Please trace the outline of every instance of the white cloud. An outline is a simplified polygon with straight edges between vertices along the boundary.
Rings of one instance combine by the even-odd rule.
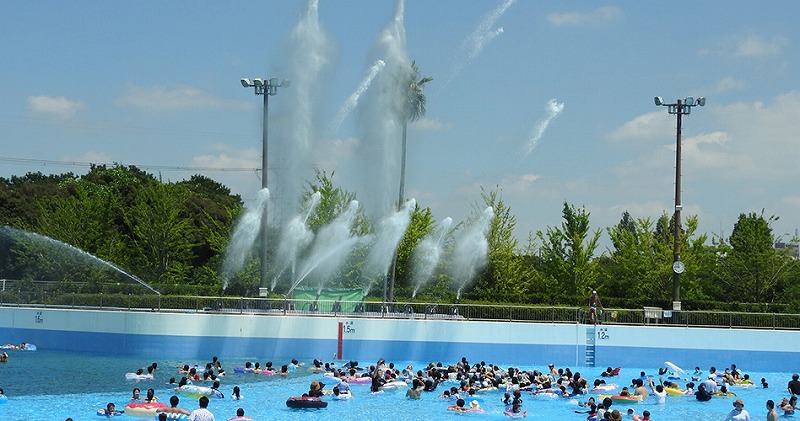
[[[674,124],[667,113],[660,111],[641,115],[625,123],[624,125],[613,130],[605,137],[612,141],[641,140],[649,140],[662,137]]]
[[[730,134],[729,142],[731,153],[736,156],[736,172],[742,176],[762,180],[770,180],[776,183],[785,183],[787,174],[795,168],[800,159],[800,142],[796,136],[800,130],[800,93],[793,91],[777,96],[769,105],[759,101],[750,103],[741,102],[713,109],[720,127]]]
[[[618,7],[612,6],[603,6],[592,11],[586,12],[551,13],[547,18],[551,24],[558,27],[567,26],[600,25],[605,25],[614,22],[622,16],[622,11]]]
[[[775,38],[770,41],[766,41],[755,35],[749,35],[746,39],[739,41],[736,47],[735,54],[738,56],[749,57],[771,55],[775,55],[781,53],[785,40],[781,38]]]
[[[157,85],[150,87],[141,87],[131,85],[123,96],[118,99],[117,103],[126,106],[155,110],[178,109],[217,108],[249,109],[253,107],[252,103],[241,101],[235,101],[217,97],[190,86],[181,86],[170,89]]]
[[[786,196],[787,183],[800,159],[800,142],[796,135],[800,130],[800,92],[790,92],[776,97],[769,102],[742,102],[722,106],[706,107],[692,118],[691,130],[684,129],[682,144],[682,173],[687,181],[683,188],[688,192],[716,197],[722,189],[731,189],[729,194],[744,196],[756,206],[776,206],[776,198]],[[634,197],[647,203],[668,202],[670,189],[674,188],[675,164],[675,118],[664,113],[668,122],[658,137],[658,144],[646,144],[647,150],[626,148],[618,164],[611,168],[615,190],[624,192],[626,197]],[[627,123],[607,137],[616,140],[627,139],[652,133],[652,124],[636,125]],[[796,208],[783,203],[780,208],[782,215],[796,215]],[[701,127],[710,127],[714,130],[698,133]],[[701,214],[703,210],[699,208],[689,213]],[[645,120],[639,117],[632,121]],[[627,203],[622,199],[617,203]]]
[[[70,119],[79,111],[85,107],[82,102],[70,100],[62,96],[55,97],[44,95],[38,96],[31,96],[27,98],[27,105],[30,110],[36,113],[64,119]]]
[[[705,56],[742,57],[750,58],[754,57],[773,56],[782,53],[783,49],[787,42],[785,38],[781,37],[775,37],[771,40],[765,40],[759,36],[754,34],[750,34],[744,38],[733,38],[725,41],[714,47],[706,48],[702,48],[698,51],[698,55]]]
[[[514,194],[523,194],[531,189],[536,182],[541,179],[541,175],[528,173],[517,176],[511,178],[507,178],[500,182],[500,186],[502,186],[504,190]]]
[[[436,119],[424,118],[415,121],[410,124],[409,128],[416,130],[441,130],[448,129],[452,127],[452,125],[443,123]]]
[[[709,91],[712,93],[718,93],[716,94],[727,92],[733,90],[737,90],[741,89],[745,87],[745,83],[732,77],[726,77],[717,82],[717,84]]]
[[[261,168],[261,152],[260,148],[254,148],[236,149],[224,144],[216,144],[211,146],[213,153],[195,156],[192,159],[192,165],[197,167],[216,168],[220,169],[229,168]]]
[[[694,165],[705,168],[718,169],[730,168],[736,164],[743,164],[742,160],[737,160],[736,157],[729,152],[727,146],[730,139],[728,134],[720,131],[709,133],[682,139],[682,156],[686,159],[690,159]]]

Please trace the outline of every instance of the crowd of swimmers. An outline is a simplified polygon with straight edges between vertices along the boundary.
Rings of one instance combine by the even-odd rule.
[[[327,364],[323,365],[335,380],[335,389],[340,389],[348,383],[369,376],[370,393],[382,393],[384,387],[397,381],[408,382],[407,399],[419,399],[422,393],[436,391],[439,384],[455,382],[459,386],[450,386],[437,396],[451,402],[446,409],[459,412],[484,412],[475,393],[490,390],[504,390],[503,401],[506,415],[514,417],[528,416],[523,407],[523,395],[551,394],[557,397],[576,399],[587,393],[613,389],[603,389],[607,378],[619,375],[620,369],[610,367],[601,374],[601,378],[590,382],[578,372],[572,372],[569,368],[557,369],[551,363],[545,371],[524,371],[514,367],[504,368],[483,362],[471,364],[464,357],[459,362],[447,366],[431,363],[416,372],[409,366],[402,370],[380,358],[376,364],[363,368],[353,361],[340,368]],[[625,386],[618,392],[618,396],[629,396],[638,401],[650,400],[659,405],[665,404],[668,393],[694,396],[699,401],[707,401],[715,397],[732,397],[737,395],[730,389],[736,387],[759,387],[734,364],[719,374],[714,366],[704,378],[700,367],[696,367],[691,379],[680,379],[667,368],[660,369],[658,378],[640,372],[640,377],[631,379],[630,386]],[[593,396],[585,402],[578,402],[583,409],[574,411],[586,414],[589,420],[611,419],[620,421],[624,415],[635,421],[650,421],[652,416],[648,410],[638,414],[631,408],[623,412],[610,408],[614,401],[607,396],[598,404]],[[777,404],[771,400],[767,400],[768,420],[777,420],[777,411],[783,411],[784,415],[792,415],[798,408],[798,396],[800,392],[800,376],[794,374],[788,386],[790,397],[781,399]],[[750,420],[749,415],[741,399],[735,399],[727,420]],[[323,396],[324,383],[314,381],[307,396]],[[768,382],[762,377],[760,387],[769,388]],[[685,385],[682,389],[676,380],[686,380]]]
[[[389,388],[396,389],[404,385],[407,399],[420,399],[423,393],[433,393],[448,404],[443,408],[456,412],[483,412],[482,400],[476,393],[487,391],[502,391],[503,413],[510,417],[526,417],[532,408],[524,408],[523,397],[545,394],[558,398],[572,398],[580,407],[573,412],[585,414],[588,420],[621,420],[624,416],[635,421],[651,421],[651,413],[646,410],[639,415],[631,408],[624,412],[611,407],[615,400],[605,396],[599,402],[592,396],[584,402],[578,400],[589,393],[614,394],[618,397],[630,397],[637,401],[649,401],[659,405],[665,404],[667,394],[693,395],[697,401],[708,401],[716,397],[734,397],[733,387],[759,387],[734,364],[720,372],[714,367],[710,367],[707,375],[698,367],[684,374],[692,378],[682,378],[668,368],[659,369],[658,377],[646,375],[645,371],[617,392],[617,385],[605,382],[619,375],[621,369],[609,367],[601,373],[600,378],[590,381],[579,372],[573,372],[568,368],[556,368],[552,363],[544,370],[524,370],[514,367],[505,368],[483,361],[472,364],[464,357],[454,364],[431,363],[417,371],[410,365],[402,369],[382,358],[372,365],[361,367],[357,361],[349,361],[342,365],[314,360],[308,368],[308,372],[325,374],[325,380],[333,385],[332,390],[325,390],[326,383],[318,380],[312,381],[303,397],[312,399],[332,395],[334,399],[353,396],[349,383],[367,383],[371,394],[383,393]],[[184,385],[197,381],[213,381],[213,389],[219,389],[219,377],[226,375],[220,362],[215,356],[199,374],[196,366],[185,365],[177,367],[182,377],[178,383],[173,377],[169,382],[177,384],[176,392]],[[786,387],[790,395],[777,401],[767,400],[767,421],[778,421],[778,410],[786,416],[791,415],[800,407],[797,402],[800,395],[800,376],[794,374]],[[257,362],[245,364],[243,373],[262,373],[266,370],[287,373],[304,365],[295,359],[276,371],[269,360],[263,367]],[[736,399],[726,420],[749,420],[750,416],[741,399]],[[193,415],[188,410],[179,408],[179,396],[170,396],[170,407],[159,408],[158,413]],[[159,402],[152,388],[148,389],[144,398],[140,397],[140,389],[134,388],[130,401]],[[198,402],[198,419],[214,419],[200,417],[208,413],[208,397],[201,397]],[[109,416],[120,414],[112,402],[103,411]],[[234,386],[231,399],[242,399],[240,387]],[[768,382],[763,377],[760,382],[760,388],[769,388]],[[247,419],[240,407],[236,419]],[[155,363],[148,368],[150,373],[158,367]],[[682,389],[677,382],[682,380],[686,383]]]

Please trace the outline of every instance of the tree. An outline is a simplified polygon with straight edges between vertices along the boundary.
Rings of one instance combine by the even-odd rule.
[[[195,237],[192,221],[183,212],[187,196],[186,187],[159,183],[145,188],[137,192],[133,205],[124,216],[136,247],[133,251],[139,266],[148,280],[163,283],[188,283],[193,256],[192,250],[195,245],[192,241]]]
[[[592,259],[598,244],[601,231],[599,229],[591,232],[589,228],[589,214],[583,207],[579,209],[565,201],[562,213],[563,217],[561,228],[548,227],[547,232],[537,231],[537,236],[542,243],[541,249],[543,262],[542,262],[544,273],[560,286],[559,290],[570,296],[577,294],[582,294],[594,287],[597,276],[595,263]]]
[[[411,214],[409,225],[397,249],[396,278],[396,286],[398,290],[402,289],[407,291],[409,297],[411,297],[415,288],[425,286],[423,285],[415,285],[411,275],[415,269],[414,252],[420,242],[428,235],[433,232],[436,225],[430,208],[422,208],[417,203]],[[419,279],[419,283],[427,283],[424,285],[439,285],[429,279]],[[434,271],[432,277],[436,278],[442,273]],[[436,288],[429,288],[430,291]]]
[[[671,264],[673,256],[671,244],[660,240],[654,222],[649,218],[641,218],[634,220],[626,210],[618,225],[606,229],[615,249],[609,251],[609,261],[601,267],[600,274],[605,297],[626,298],[628,306],[655,305],[668,301],[668,292],[672,291],[665,286],[672,280]]]
[[[513,233],[516,226],[516,218],[511,212],[510,207],[506,205],[501,196],[502,192],[499,188],[489,193],[482,189],[483,207],[474,206],[476,213],[487,206],[494,210],[494,217],[491,222],[487,238],[489,247],[488,254],[488,263],[486,267],[480,274],[473,291],[477,295],[483,297],[491,296],[501,298],[505,301],[522,303],[527,301],[525,295],[530,290],[530,274],[531,268],[524,265],[524,257],[518,255],[518,242]]]
[[[402,119],[401,166],[398,209],[403,206],[404,198],[405,169],[406,165],[407,135],[407,131],[408,123],[415,121],[424,116],[426,112],[426,98],[423,92],[424,86],[434,79],[431,77],[420,77],[420,72],[414,61],[411,62],[411,67],[402,73],[400,79],[401,88],[400,92],[404,94],[401,104],[400,115]],[[390,279],[387,295],[390,302],[394,297],[394,288],[396,273],[397,257],[395,254],[390,270]]]
[[[727,243],[723,242],[718,246],[720,261],[718,281],[724,287],[721,292],[725,295],[719,299],[740,302],[745,301],[759,303],[763,302],[770,303],[779,298],[779,294],[788,278],[792,259],[784,254],[776,251],[773,247],[775,241],[770,224],[778,219],[775,215],[765,219],[763,212],[759,215],[753,212],[746,214],[740,214]]]
[[[426,113],[426,98],[423,92],[424,86],[434,79],[431,77],[420,77],[420,71],[413,60],[411,66],[401,77],[402,91],[405,95],[403,99],[401,114],[402,124],[401,169],[398,207],[403,205],[404,197],[404,189],[407,145],[407,127],[409,122],[413,122],[423,117]]]

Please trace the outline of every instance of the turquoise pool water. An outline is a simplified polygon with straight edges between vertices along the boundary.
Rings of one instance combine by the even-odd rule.
[[[162,360],[156,357],[113,357],[39,350],[30,352],[10,351],[10,362],[0,364],[0,385],[8,398],[7,403],[0,404],[0,420],[9,421],[23,420],[62,421],[68,417],[78,420],[100,420],[95,411],[113,401],[119,410],[128,402],[134,387],[141,388],[143,397],[148,388],[153,388],[161,401],[168,402],[173,390],[167,383],[171,377],[181,378],[175,367],[185,364],[204,366],[207,361],[188,361]],[[410,400],[405,397],[405,390],[370,395],[368,385],[351,385],[355,397],[348,401],[331,401],[325,410],[291,410],[285,404],[287,397],[300,395],[308,390],[311,381],[320,380],[326,383],[326,390],[334,387],[330,380],[301,368],[286,377],[234,373],[234,367],[243,366],[245,360],[228,360],[219,356],[228,374],[220,380],[225,399],[212,399],[209,407],[218,421],[234,417],[239,406],[254,420],[334,420],[341,421],[390,419],[394,420],[483,419],[509,419],[503,415],[502,391],[480,393],[484,413],[454,413],[446,409],[455,402],[438,398],[440,393],[454,384],[444,383],[435,392],[423,393],[421,400]],[[714,398],[708,402],[699,402],[688,396],[668,396],[665,405],[655,405],[655,399],[631,406],[640,414],[644,410],[650,410],[653,420],[722,420],[732,407],[733,398]],[[765,376],[771,388],[735,389],[754,419],[763,420],[766,414],[764,406],[767,399],[778,401],[787,394],[786,385],[792,373],[757,372],[739,362],[739,366],[757,382]],[[529,415],[526,419],[547,420],[585,420],[587,415],[574,413],[578,409],[575,399],[541,398],[523,392],[523,408]],[[653,375],[658,367],[623,367],[614,382],[626,387],[642,370]],[[153,380],[134,381],[125,379],[125,374],[154,363],[159,363]],[[601,368],[571,367],[590,380],[600,377]],[[181,407],[191,410],[198,408],[197,399],[180,396]],[[234,386],[239,386],[244,399],[239,401],[230,400],[230,395]],[[417,368],[425,366],[427,362],[394,361],[399,368],[410,364]],[[523,370],[546,369],[538,366],[521,366]],[[720,361],[717,367],[727,367],[730,362]],[[624,413],[628,406],[613,404]],[[119,416],[120,421],[136,419],[128,416]],[[289,361],[272,361],[277,367]],[[595,394],[577,397],[581,402]],[[362,366],[375,362],[361,361]]]

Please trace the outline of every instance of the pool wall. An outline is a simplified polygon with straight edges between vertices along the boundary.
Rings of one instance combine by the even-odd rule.
[[[533,365],[585,366],[594,346],[595,366],[661,366],[667,360],[683,368],[724,366],[735,363],[742,367],[757,367],[762,371],[800,371],[800,331],[693,328],[688,327],[600,325],[376,318],[358,318],[300,315],[273,315],[120,311],[10,307],[1,307],[0,312],[0,342],[16,344],[26,342],[36,344],[41,349],[120,355],[160,356],[181,359],[202,359],[214,355],[221,357],[279,361],[292,358],[332,360],[337,359],[372,361],[382,357],[389,361],[434,361],[451,362],[465,356],[471,361],[483,360],[506,364]],[[341,356],[337,355],[341,343]]]

